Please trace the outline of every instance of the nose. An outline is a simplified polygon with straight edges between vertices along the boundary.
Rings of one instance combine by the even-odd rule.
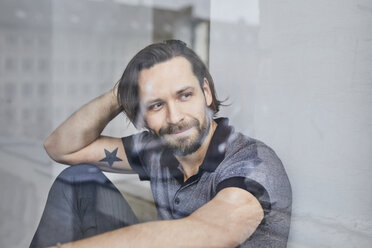
[[[167,104],[167,122],[170,124],[176,124],[183,120],[183,116],[176,103],[172,102],[171,102]]]

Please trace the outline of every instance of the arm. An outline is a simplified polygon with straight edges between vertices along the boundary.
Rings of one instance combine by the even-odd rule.
[[[96,165],[107,171],[122,172],[129,172],[131,169],[127,160],[122,143],[120,138],[101,136],[101,133],[108,123],[121,112],[121,108],[117,101],[116,95],[117,93],[117,86],[115,88],[100,96],[83,106],[73,114],[66,120],[45,140],[44,145],[45,149],[50,157],[57,162],[72,165],[82,163],[91,163]],[[117,148],[116,155],[121,161],[117,161],[110,165],[108,162],[100,161],[106,157],[106,152],[114,152]]]
[[[245,241],[256,229],[263,218],[263,211],[257,199],[247,191],[239,188],[230,187],[222,190],[217,194],[215,198],[203,206],[186,218],[175,220],[159,221],[140,224],[116,230],[102,234],[86,239],[62,245],[63,248],[108,247],[112,248],[121,247],[226,247],[234,247]]]

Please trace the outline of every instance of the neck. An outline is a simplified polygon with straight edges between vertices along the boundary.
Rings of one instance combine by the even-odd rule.
[[[198,150],[191,154],[184,156],[175,156],[177,160],[178,160],[182,167],[184,172],[184,181],[185,181],[190,177],[194,175],[198,172],[199,168],[202,163],[204,159],[215,130],[217,126],[217,123],[213,120],[209,129],[209,131],[204,141],[201,145]]]

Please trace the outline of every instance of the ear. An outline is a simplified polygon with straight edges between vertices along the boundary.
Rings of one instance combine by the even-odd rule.
[[[211,91],[208,80],[204,77],[203,80],[203,90],[207,106],[209,107],[212,103],[213,100]]]

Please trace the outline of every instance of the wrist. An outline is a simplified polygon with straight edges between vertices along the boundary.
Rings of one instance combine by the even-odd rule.
[[[119,103],[117,99],[117,87],[115,87],[109,91],[104,95],[107,99],[109,103],[109,108],[111,113],[115,116],[119,114],[122,110],[122,107]]]

